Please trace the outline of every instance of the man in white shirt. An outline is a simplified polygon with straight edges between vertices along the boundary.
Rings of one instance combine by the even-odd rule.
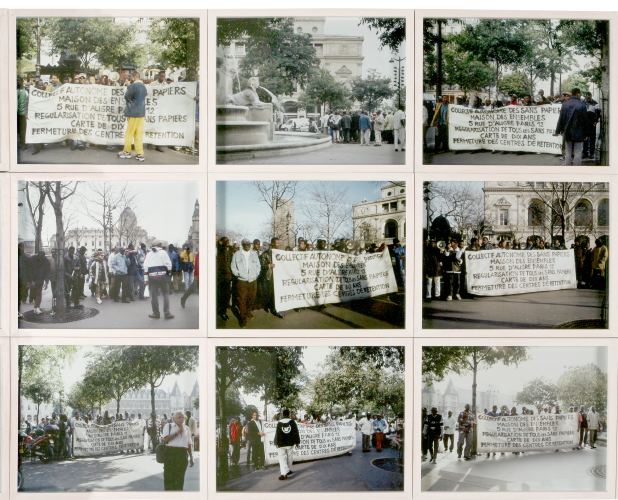
[[[395,112],[394,117],[394,139],[395,151],[398,151],[398,141],[401,140],[401,151],[405,151],[406,140],[405,127],[405,114],[403,110],[400,109]]]
[[[382,453],[382,443],[384,438],[384,434],[388,427],[385,420],[383,419],[381,415],[377,415],[377,423],[374,423],[374,427],[376,436],[376,450],[378,453]]]
[[[167,449],[165,454],[164,471],[164,487],[165,491],[183,491],[184,479],[187,466],[187,454],[189,457],[189,466],[194,467],[193,452],[193,446],[190,428],[184,424],[185,416],[182,411],[176,411],[173,416],[173,423],[168,423],[163,426],[162,439],[167,445]]]
[[[448,417],[444,421],[444,433],[443,440],[445,453],[448,448],[451,453],[454,447],[454,434],[456,429],[457,421],[453,415],[452,411],[448,411]],[[449,438],[451,443],[449,449],[448,444]]]
[[[142,436],[144,433],[147,429],[147,423],[145,419],[144,420],[141,413],[138,413],[138,415],[136,421],[137,422],[139,423],[142,430]],[[144,447],[142,444],[141,453],[145,452],[144,451]]]
[[[590,448],[592,449],[596,448],[595,443],[597,440],[597,435],[599,427],[599,415],[596,411],[595,407],[593,405],[587,415],[587,418],[589,437]]]
[[[366,416],[361,419],[357,423],[358,430],[362,433],[362,452],[370,452],[371,436],[373,432],[373,422],[371,418],[371,413],[367,412]]]
[[[112,267],[112,261],[116,255],[119,251],[119,246],[115,246],[113,250],[109,254],[107,265],[108,264],[109,285],[108,296],[111,298],[117,298],[112,295],[112,290],[115,290],[115,284],[116,276],[115,272]]]

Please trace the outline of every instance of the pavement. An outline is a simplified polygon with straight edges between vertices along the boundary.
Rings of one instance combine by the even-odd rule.
[[[140,300],[137,295],[135,301],[128,304],[120,302],[115,302],[111,299],[104,299],[101,305],[97,304],[96,299],[90,296],[90,290],[87,288],[87,298],[80,301],[85,307],[98,309],[100,313],[94,317],[73,322],[56,324],[48,323],[43,324],[27,322],[20,319],[18,323],[18,328],[26,328],[69,329],[73,328],[110,329],[197,329],[199,325],[198,316],[198,293],[194,293],[187,299],[185,310],[180,307],[180,299],[184,290],[170,295],[170,311],[176,317],[168,320],[164,319],[162,314],[161,319],[153,319],[148,317],[152,312],[151,299]],[[51,286],[43,291],[41,309],[50,313],[52,302]],[[21,313],[33,310],[33,304],[26,303],[21,305]],[[163,297],[159,296],[159,306],[163,313]]]
[[[600,319],[602,314],[602,302],[606,292],[584,289],[565,290],[541,292],[513,295],[446,301],[435,299],[423,302],[423,328],[446,329],[540,329],[552,328],[571,321]]]
[[[242,449],[239,468],[248,472],[239,478],[227,481],[223,486],[218,486],[216,491],[287,492],[340,492],[363,491],[403,491],[404,482],[403,474],[396,472],[390,472],[375,466],[372,462],[377,459],[397,459],[398,451],[388,448],[381,453],[377,453],[373,448],[370,453],[362,453],[361,434],[357,432],[357,442],[352,454],[305,462],[294,462],[292,470],[295,472],[284,481],[279,480],[280,473],[279,464],[268,466],[266,470],[250,471],[246,465],[246,451]]]
[[[261,309],[253,311],[254,319],[248,321],[247,329],[343,329],[347,328],[366,329],[384,329],[405,328],[405,291],[401,287],[399,293],[378,296],[373,298],[299,309],[297,313],[294,309],[282,312],[284,319],[279,318]],[[217,315],[217,328],[226,329],[240,329],[237,310],[229,308],[226,315],[230,318],[227,322]]]
[[[163,472],[163,465],[156,462],[155,455],[151,453],[125,455],[120,454],[92,457],[77,458],[73,461],[55,461],[45,464],[39,460],[31,465],[29,460],[22,463],[22,472],[24,476],[24,492],[109,492],[132,491],[136,492],[153,491],[164,491]],[[185,476],[184,491],[200,491],[199,478],[200,452],[194,452],[194,458],[195,464],[192,468],[188,467]]]
[[[329,147],[315,151],[294,155],[278,156],[263,158],[255,158],[247,160],[234,160],[228,163],[233,164],[262,164],[273,165],[277,164],[290,165],[405,165],[406,152],[399,151],[395,153],[393,144],[385,144],[377,147],[372,143],[369,147],[354,143],[346,144],[335,143]]]
[[[421,464],[421,491],[496,492],[512,492],[607,491],[605,469],[607,461],[607,451],[605,441],[598,441],[596,449],[585,448],[581,450],[561,450],[557,454],[553,451],[541,452],[528,452],[517,455],[511,453],[491,455],[488,459],[483,453],[475,461],[458,460],[456,451],[438,454],[437,464],[433,465],[427,461]]]
[[[423,164],[450,165],[517,165],[540,166],[565,166],[565,160],[559,156],[545,153],[521,154],[511,153],[507,154],[493,153],[489,150],[476,150],[476,152],[464,152],[457,154],[453,151],[435,154],[425,152]],[[583,160],[583,166],[594,166],[594,160]]]
[[[36,155],[32,155],[33,148],[30,144],[27,151],[18,150],[18,164],[63,164],[128,165],[140,163],[135,160],[135,151],[131,160],[118,158],[117,153],[122,146],[117,146],[117,151],[108,151],[95,146],[87,147],[83,152],[78,149],[72,152],[70,146],[62,146],[62,143],[51,143],[45,145],[44,149]],[[145,165],[197,165],[199,161],[199,156],[171,150],[165,147],[164,154],[154,149],[148,150],[145,144],[144,149],[145,162],[140,162]]]

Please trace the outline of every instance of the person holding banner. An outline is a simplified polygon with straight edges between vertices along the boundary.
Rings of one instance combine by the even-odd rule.
[[[140,161],[144,161],[143,139],[145,116],[145,103],[147,95],[147,90],[145,85],[140,79],[140,72],[134,71],[130,76],[131,84],[124,96],[126,103],[124,114],[127,119],[125,131],[125,142],[124,149],[118,153],[118,158],[129,159],[132,157],[131,151],[133,142],[134,142],[136,153],[136,160]]]
[[[182,491],[184,486],[184,479],[187,467],[187,456],[188,454],[190,467],[194,467],[193,450],[193,446],[190,429],[184,423],[185,417],[182,411],[176,411],[173,416],[173,422],[164,426],[162,434],[162,439],[167,445],[167,449],[165,454],[164,471],[164,487],[165,491]]]
[[[442,102],[438,104],[435,110],[434,115],[430,124],[430,127],[437,126],[438,135],[435,146],[435,152],[439,153],[441,149],[446,152],[449,150],[448,131],[449,107],[450,103],[447,95],[442,95]]]
[[[377,415],[373,423],[374,431],[376,438],[376,450],[378,453],[382,453],[382,443],[384,439],[384,434],[388,427],[385,420],[383,419],[381,415]]]
[[[289,475],[293,474],[291,467],[293,463],[294,446],[300,448],[300,436],[296,422],[290,419],[290,410],[284,409],[282,413],[283,418],[278,421],[274,439],[274,443],[278,450],[280,469],[281,474],[278,480],[286,480]]]
[[[458,419],[459,428],[458,451],[458,460],[461,459],[462,451],[464,452],[464,460],[471,460],[470,453],[473,441],[474,423],[475,418],[470,408],[470,404],[465,404],[465,410],[459,414]],[[465,443],[465,449],[463,448]]]
[[[587,110],[587,106],[581,99],[581,92],[579,88],[574,88],[571,93],[573,98],[564,103],[561,108],[559,117],[554,136],[563,135],[565,147],[565,166],[575,165],[579,167],[582,163],[582,156],[584,145],[588,138]]]
[[[249,239],[245,238],[241,241],[242,249],[234,254],[231,261],[231,269],[232,273],[237,279],[237,289],[236,289],[240,328],[246,328],[247,320],[255,318],[252,313],[256,292],[256,282],[261,269],[257,253],[251,249],[251,243]]]
[[[264,309],[282,320],[285,316],[281,313],[276,311],[275,304],[273,272],[275,265],[273,262],[272,249],[280,250],[280,239],[275,237],[271,239],[269,250],[262,253],[259,257],[261,268],[260,275],[262,287],[262,296]]]
[[[362,453],[370,452],[371,436],[373,432],[373,423],[371,419],[371,413],[367,412],[366,416],[359,420],[357,424],[359,429],[362,434]]]

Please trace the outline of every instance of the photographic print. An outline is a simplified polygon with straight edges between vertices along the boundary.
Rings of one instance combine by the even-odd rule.
[[[198,328],[198,299],[193,293],[199,291],[199,181],[91,181],[18,181],[18,304],[19,328],[194,329]]]
[[[116,492],[199,491],[200,445],[199,440],[200,430],[198,346],[184,345],[19,345],[18,349],[19,377],[19,467],[23,479],[22,492]],[[165,462],[160,464],[155,450],[160,443],[167,443]]]
[[[380,182],[376,181],[216,181],[216,231],[217,243],[216,270],[217,328],[288,329],[405,328],[406,185],[405,181]]]
[[[609,237],[609,183],[605,182],[425,181],[423,185],[423,328],[450,329],[510,329],[549,328],[572,329],[608,329]]]
[[[418,431],[422,441],[421,476],[421,491],[464,492],[580,492],[607,491],[607,466],[613,447],[608,425],[611,418],[608,408],[608,346],[595,346],[592,340],[591,345],[565,346],[422,346],[422,432]]]
[[[406,131],[405,110],[406,18],[349,18],[311,16],[294,18],[217,18],[216,33],[216,156],[218,164],[280,164],[405,165]],[[360,148],[371,145],[370,150]]]
[[[216,346],[216,402],[217,455],[216,468],[217,492],[330,492],[403,491],[404,444],[405,346],[284,346]]]
[[[152,165],[197,165],[199,161],[199,18],[107,18],[85,17],[41,18],[18,17],[16,21],[17,47],[17,99],[18,163],[72,164],[105,164],[126,165],[131,158]]]
[[[482,165],[609,166],[609,133],[610,45],[608,20],[537,19],[515,18],[468,18],[446,19],[424,18],[423,23],[423,163],[437,165]]]

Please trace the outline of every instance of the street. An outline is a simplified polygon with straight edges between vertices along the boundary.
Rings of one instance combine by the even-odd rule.
[[[140,300],[137,295],[134,302],[129,303],[115,302],[111,299],[104,299],[101,305],[97,304],[96,299],[90,296],[90,290],[86,287],[87,298],[79,302],[84,305],[83,309],[92,308],[101,312],[89,318],[69,323],[32,323],[32,304],[21,304],[21,312],[26,316],[19,321],[19,328],[54,328],[58,329],[75,328],[133,329],[138,328],[161,329],[197,329],[199,325],[198,316],[198,302],[199,294],[195,293],[187,299],[185,309],[181,308],[180,299],[184,290],[177,292],[170,296],[170,311],[175,317],[166,321],[163,316],[163,297],[159,296],[159,305],[161,313],[161,319],[155,319],[147,317],[152,313],[151,299]],[[41,308],[47,318],[54,318],[49,315],[51,311],[52,299],[51,286],[47,290],[43,290]]]
[[[542,166],[565,166],[565,160],[559,155],[548,154],[544,153],[536,154],[519,154],[515,153],[503,154],[498,153],[492,154],[491,150],[477,150],[473,152],[462,152],[456,155],[454,151],[436,154],[424,153],[424,164],[449,165],[519,165]],[[583,160],[583,166],[594,166],[594,160]]]
[[[358,143],[342,144],[336,143],[326,148],[311,152],[295,155],[278,156],[245,160],[233,160],[230,164],[259,164],[308,165],[405,165],[406,152],[399,151],[395,153],[393,144],[386,144],[376,147],[372,142],[369,147],[363,146]]]
[[[553,451],[541,452],[528,452],[517,455],[511,453],[491,455],[488,459],[483,453],[474,461],[457,460],[456,447],[453,452],[438,454],[437,465],[430,464],[428,460],[421,465],[421,491],[518,492],[545,491],[606,491],[605,469],[607,457],[606,441],[598,441],[596,449],[585,448],[581,450],[561,450],[557,454]]]
[[[144,144],[145,162],[139,162],[135,161],[135,151],[132,159],[122,159],[117,156],[117,152],[121,150],[121,146],[117,146],[117,151],[108,151],[92,145],[83,151],[78,149],[71,151],[71,146],[62,146],[62,143],[45,144],[44,149],[36,155],[32,155],[33,145],[29,145],[27,152],[18,149],[18,164],[82,164],[105,165],[133,165],[139,163],[155,165],[198,165],[200,156],[180,152],[164,147],[162,153],[153,149],[148,150]]]
[[[605,292],[586,289],[563,290],[489,297],[448,301],[434,299],[423,303],[423,328],[450,329],[500,329],[527,328],[532,329],[545,328],[568,327],[567,323],[577,321],[570,327],[585,328],[607,328],[599,325],[602,315],[602,303],[605,297]]]
[[[356,328],[384,329],[405,328],[405,294],[404,289],[400,288],[397,294],[382,295],[373,298],[326,305],[300,309],[296,313],[294,309],[282,312],[285,317],[281,319],[261,309],[253,310],[254,319],[247,322],[247,328],[262,329],[333,329]],[[235,308],[230,308],[227,313],[229,321],[225,321],[217,315],[217,328],[239,329],[238,315]]]
[[[102,491],[106,492],[117,491],[164,491],[163,474],[163,464],[156,463],[155,454],[147,452],[143,454],[120,454],[92,457],[77,458],[73,461],[55,461],[45,464],[38,459],[32,466],[29,460],[22,463],[22,471],[24,475],[24,492],[81,492]],[[187,470],[185,477],[184,491],[199,491],[200,487],[199,480],[200,452],[194,452],[195,465]]]
[[[241,450],[240,465],[236,468],[238,473],[246,472],[243,476],[226,482],[223,486],[218,486],[218,491],[249,491],[254,492],[267,491],[271,492],[374,491],[402,491],[404,486],[403,473],[385,470],[377,466],[376,460],[387,459],[392,465],[397,461],[398,451],[390,448],[384,449],[382,453],[378,453],[372,448],[370,453],[362,453],[361,433],[358,431],[356,446],[352,454],[305,462],[294,463],[293,468],[294,474],[284,481],[279,481],[280,470],[278,464],[268,466],[266,470],[250,471],[246,465],[246,449]]]

